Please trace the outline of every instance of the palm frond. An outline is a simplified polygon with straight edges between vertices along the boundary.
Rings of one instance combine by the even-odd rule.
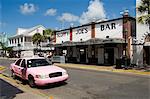
[[[149,12],[147,11],[150,10],[149,7],[150,9],[150,0],[142,0],[140,4],[137,8],[137,10],[141,13]]]
[[[150,22],[150,14],[146,15],[145,15],[138,17],[138,22],[144,24],[148,24],[149,26]]]

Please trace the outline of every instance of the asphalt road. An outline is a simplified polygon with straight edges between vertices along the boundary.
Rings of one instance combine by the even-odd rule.
[[[55,99],[88,99],[150,99],[150,78],[145,76],[132,75],[128,74],[111,73],[107,72],[90,71],[88,70],[71,69],[67,68],[68,72],[69,72],[70,78],[66,83],[57,85],[49,85],[45,87],[36,88],[35,90],[37,90],[43,94],[44,94],[48,96],[53,96],[54,98]],[[8,65],[13,61],[7,60],[0,60],[0,65],[6,66],[10,66]],[[30,90],[31,89],[27,84],[23,86],[27,88]]]

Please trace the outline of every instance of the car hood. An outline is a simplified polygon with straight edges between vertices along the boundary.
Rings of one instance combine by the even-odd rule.
[[[46,66],[36,67],[28,68],[28,72],[32,73],[33,74],[48,74],[58,72],[65,72],[67,71],[59,67],[52,65],[48,65],[50,66]]]

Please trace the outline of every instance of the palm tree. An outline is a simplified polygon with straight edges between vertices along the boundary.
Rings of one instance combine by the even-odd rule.
[[[50,43],[51,39],[51,38],[53,34],[53,30],[49,29],[47,29],[43,31],[43,36],[46,41],[48,39]]]
[[[37,33],[33,35],[32,40],[34,44],[35,42],[37,47],[41,45],[40,44],[43,40],[43,36],[39,33]]]
[[[137,7],[138,12],[139,12],[144,15],[141,15],[143,16],[138,17],[138,22],[144,24],[144,23],[149,25],[149,30],[150,28],[150,0],[141,0],[141,4]],[[145,15],[145,13],[146,13],[146,14]]]
[[[6,55],[7,48],[4,43],[0,42],[0,46],[4,52],[4,55]]]

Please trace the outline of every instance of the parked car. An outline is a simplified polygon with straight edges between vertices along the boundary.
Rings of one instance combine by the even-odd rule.
[[[12,77],[15,78],[17,76],[23,79],[24,80],[28,80],[30,87],[36,87],[36,85],[38,86],[42,86],[50,83],[61,82],[63,82],[67,80],[69,76],[68,75],[67,71],[61,68],[54,65],[52,65],[43,57],[30,57],[28,58],[21,58],[17,60],[13,63],[10,65],[10,69],[12,73]]]

